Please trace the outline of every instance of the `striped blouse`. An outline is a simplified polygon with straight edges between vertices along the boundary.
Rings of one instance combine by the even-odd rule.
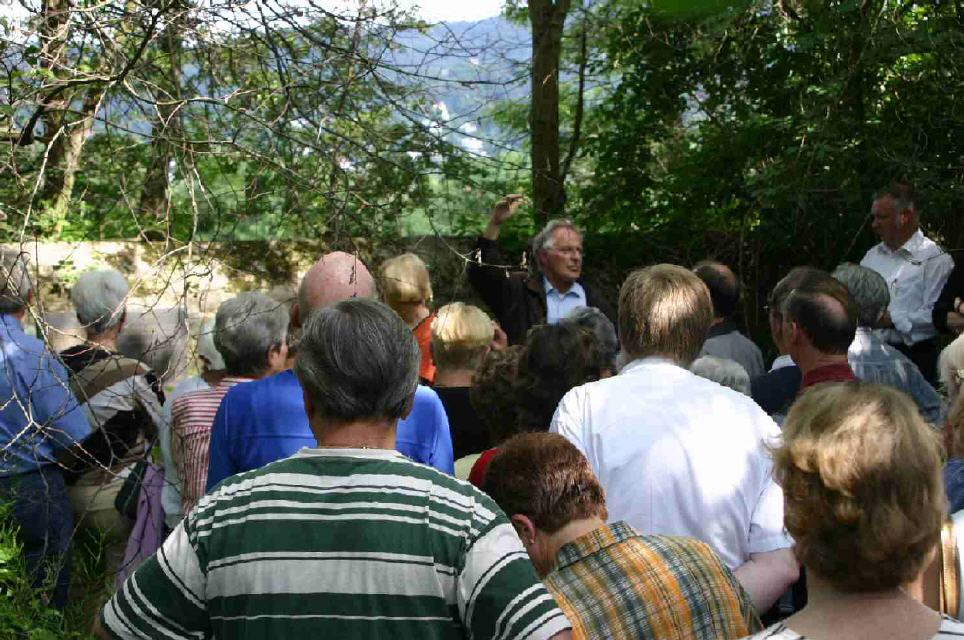
[[[171,409],[172,424],[171,429],[172,451],[181,484],[181,508],[182,516],[190,512],[205,493],[208,466],[211,431],[215,416],[222,400],[230,388],[251,379],[247,378],[227,376],[213,387],[192,392],[176,398]]]

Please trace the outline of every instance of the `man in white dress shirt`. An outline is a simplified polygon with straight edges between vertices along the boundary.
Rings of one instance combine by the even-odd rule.
[[[871,211],[871,227],[882,241],[867,252],[860,264],[877,272],[884,278],[890,291],[890,305],[878,325],[886,342],[898,348],[916,364],[929,382],[934,383],[938,349],[935,339],[937,332],[932,320],[933,308],[953,267],[953,259],[940,247],[920,231],[916,192],[910,184],[895,182],[875,195]]]
[[[553,418],[551,430],[567,437],[587,456],[606,492],[610,521],[624,520],[646,534],[688,535],[708,543],[735,573],[760,611],[765,611],[798,576],[798,568],[783,526],[783,494],[773,480],[766,445],[780,438],[779,428],[750,398],[691,373],[686,368],[700,351],[713,317],[709,291],[696,274],[676,265],[657,265],[633,272],[622,286],[619,299],[619,332],[627,364],[617,376],[577,387],[564,396]]]

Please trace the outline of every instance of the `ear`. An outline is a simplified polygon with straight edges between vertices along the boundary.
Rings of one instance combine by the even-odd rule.
[[[401,416],[400,415],[400,420],[403,420],[409,417],[414,405],[415,392],[413,391],[409,396],[407,400]]]
[[[302,387],[303,402],[304,404],[305,410],[309,423],[313,420],[315,413],[315,409],[314,405],[313,400],[307,390]]]
[[[290,318],[289,323],[292,329],[296,329],[301,328],[301,321],[299,305],[297,301],[292,303],[290,311]]]
[[[537,530],[533,522],[528,516],[521,514],[514,514],[509,518],[512,524],[527,550],[535,542]]]

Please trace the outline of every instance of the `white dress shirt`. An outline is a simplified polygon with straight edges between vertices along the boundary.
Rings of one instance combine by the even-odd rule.
[[[560,320],[566,317],[574,310],[581,307],[585,307],[587,303],[585,290],[580,283],[574,282],[566,293],[561,293],[543,276],[544,289],[546,293],[547,313],[546,324],[555,324]]]
[[[877,244],[866,253],[860,264],[879,273],[887,282],[891,298],[888,310],[895,328],[881,331],[883,337],[889,344],[904,344],[908,346],[935,337],[937,333],[932,321],[933,308],[954,266],[952,258],[919,230],[899,249],[893,251],[883,243]]]
[[[748,397],[692,373],[662,358],[645,358],[628,363],[617,376],[574,388],[563,397],[552,420],[551,431],[564,435],[585,454],[605,490],[610,522],[624,520],[645,534],[691,536],[708,543],[732,570],[747,562],[751,554],[768,552],[792,546],[783,526],[783,493],[773,479],[765,443],[776,444],[781,434],[778,426]]]

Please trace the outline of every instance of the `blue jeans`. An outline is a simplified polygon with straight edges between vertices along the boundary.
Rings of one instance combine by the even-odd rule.
[[[45,465],[34,471],[7,477],[0,477],[0,501],[11,503],[11,514],[19,529],[18,538],[22,545],[26,566],[35,588],[53,588],[49,603],[62,610],[66,602],[69,583],[70,557],[69,552],[73,526],[73,520],[63,476],[59,468],[53,465]]]

